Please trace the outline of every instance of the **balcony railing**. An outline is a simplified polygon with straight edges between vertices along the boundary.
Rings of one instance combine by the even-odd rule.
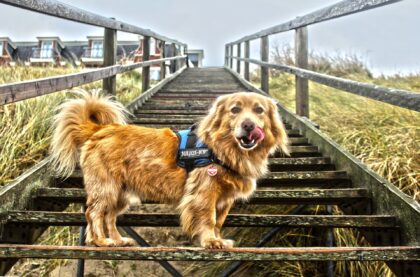
[[[31,58],[40,59],[53,59],[59,56],[60,56],[58,52],[57,51],[53,49],[39,48],[33,48]]]
[[[82,56],[82,58],[88,58],[99,59],[103,59],[103,48],[97,48],[85,47]]]

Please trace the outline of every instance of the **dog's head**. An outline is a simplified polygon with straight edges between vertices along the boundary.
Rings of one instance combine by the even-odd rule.
[[[199,134],[205,142],[214,148],[225,147],[232,147],[241,152],[248,152],[248,154],[262,151],[267,153],[271,153],[280,148],[285,154],[289,154],[288,147],[288,138],[278,112],[276,104],[272,99],[256,93],[242,92],[218,97],[210,110],[209,114],[201,121],[199,128]]]

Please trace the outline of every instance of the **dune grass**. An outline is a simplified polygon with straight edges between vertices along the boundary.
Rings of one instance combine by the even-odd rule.
[[[0,187],[17,177],[26,169],[42,159],[46,156],[49,143],[51,136],[51,120],[56,111],[55,108],[65,99],[71,96],[68,91],[63,91],[3,106],[0,107]],[[0,67],[0,83],[8,83],[76,72],[79,69],[69,67],[67,68],[58,68],[52,67],[48,68],[36,67]],[[126,104],[141,93],[141,74],[137,71],[131,71],[117,76],[117,99]],[[101,88],[102,83],[99,81],[83,86],[86,89],[96,89]]]

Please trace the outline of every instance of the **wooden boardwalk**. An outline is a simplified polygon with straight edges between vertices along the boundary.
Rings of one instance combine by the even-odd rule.
[[[284,207],[276,214],[230,214],[225,223],[225,227],[263,227],[282,228],[322,228],[328,233],[334,228],[357,228],[367,236],[372,238],[370,247],[335,247],[331,245],[321,247],[293,248],[237,248],[230,250],[204,250],[200,248],[167,247],[107,248],[96,247],[40,246],[30,245],[47,226],[84,226],[86,223],[84,213],[60,212],[71,203],[84,203],[85,197],[81,173],[77,171],[67,180],[55,179],[51,186],[33,189],[31,210],[10,210],[2,214],[4,224],[0,247],[0,257],[3,261],[2,272],[18,258],[29,257],[44,258],[97,259],[194,260],[301,260],[315,261],[336,260],[378,260],[399,262],[404,261],[420,261],[420,248],[401,245],[399,220],[396,216],[386,213],[372,214],[371,201],[372,191],[352,181],[346,170],[338,170],[331,158],[320,150],[319,145],[313,143],[285,116],[285,125],[291,141],[291,157],[285,157],[275,154],[270,160],[270,174],[259,181],[258,189],[251,201],[240,205],[301,205],[297,214],[281,214]],[[140,107],[134,110],[133,124],[159,128],[167,127],[177,130],[187,128],[200,119],[217,96],[240,91],[251,91],[236,76],[224,68],[185,69],[179,76],[156,92]],[[126,214],[120,217],[118,222],[119,226],[147,226],[152,227],[179,226],[178,215],[165,213],[142,213]],[[313,205],[338,205],[347,213],[343,215],[310,215],[302,212]]]
[[[0,85],[0,105],[5,105],[102,80],[104,91],[116,95],[116,75],[142,67],[142,95],[132,101],[126,108],[134,115],[130,123],[157,128],[167,127],[177,130],[187,128],[204,116],[212,102],[217,96],[242,91],[255,92],[269,96],[270,69],[296,76],[296,113],[287,110],[279,102],[278,107],[291,142],[291,157],[285,157],[276,152],[270,159],[270,173],[259,181],[256,193],[249,202],[235,204],[253,212],[236,214],[234,209],[225,222],[225,227],[249,228],[266,227],[271,229],[262,235],[254,247],[239,247],[221,250],[208,250],[196,247],[158,247],[148,244],[131,226],[172,227],[180,224],[176,213],[151,213],[139,210],[122,216],[118,219],[118,225],[141,246],[139,247],[118,247],[110,248],[85,246],[83,237],[86,221],[83,213],[63,212],[71,203],[80,204],[86,202],[81,171],[75,171],[71,177],[64,180],[55,176],[46,158],[5,187],[0,188],[0,276],[5,275],[20,258],[78,259],[77,277],[83,276],[84,259],[109,260],[155,260],[172,276],[183,276],[168,261],[174,260],[189,261],[234,261],[219,276],[229,276],[237,270],[243,261],[317,261],[322,268],[326,268],[325,276],[334,276],[334,261],[384,261],[397,276],[420,276],[420,205],[365,165],[324,134],[309,119],[309,80],[350,93],[414,111],[420,112],[420,94],[408,91],[359,82],[308,70],[308,31],[307,26],[395,3],[400,0],[345,0],[284,23],[263,30],[226,44],[224,66],[219,68],[188,68],[187,44],[146,29],[96,14],[52,0],[23,1],[19,0],[1,0],[0,3],[75,22],[104,28],[104,67],[78,73]],[[288,31],[295,31],[295,66],[270,63],[269,36]],[[117,64],[116,47],[117,32],[126,32],[143,36],[142,62],[130,64]],[[264,247],[268,242],[286,228],[313,229],[319,234],[316,243],[302,247]],[[48,226],[80,226],[80,246],[35,245]],[[334,228],[357,229],[370,246],[337,247],[334,242]],[[168,58],[162,50],[160,59],[150,60],[150,41],[153,37],[163,50],[170,47],[172,54]],[[260,67],[261,79],[260,89],[250,83],[250,63]],[[150,89],[150,65],[161,66],[161,81]],[[251,58],[250,43],[254,40],[260,40],[260,60]],[[269,205],[277,212],[269,214],[258,213],[260,205]],[[322,209],[325,213],[313,215],[310,211],[314,206]],[[291,205],[289,214],[284,214],[284,205]],[[333,206],[340,210],[340,215],[332,214]],[[141,205],[146,208],[155,203],[146,202]],[[167,207],[167,211],[175,210]]]

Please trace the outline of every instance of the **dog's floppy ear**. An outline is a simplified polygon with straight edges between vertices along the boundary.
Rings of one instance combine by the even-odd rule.
[[[283,123],[279,114],[276,101],[272,99],[268,98],[267,98],[269,109],[268,115],[270,119],[271,125],[271,131],[275,139],[277,147],[281,149],[283,153],[289,156],[290,155],[289,146],[289,140]]]
[[[229,97],[229,95],[225,95],[223,96],[219,96],[215,101],[210,109],[208,113],[202,120],[199,125],[199,127],[198,131],[200,135],[205,136],[204,137],[208,135],[211,130],[214,130],[219,128],[222,122],[222,118],[224,114],[225,108],[224,103],[225,105],[225,103]]]

